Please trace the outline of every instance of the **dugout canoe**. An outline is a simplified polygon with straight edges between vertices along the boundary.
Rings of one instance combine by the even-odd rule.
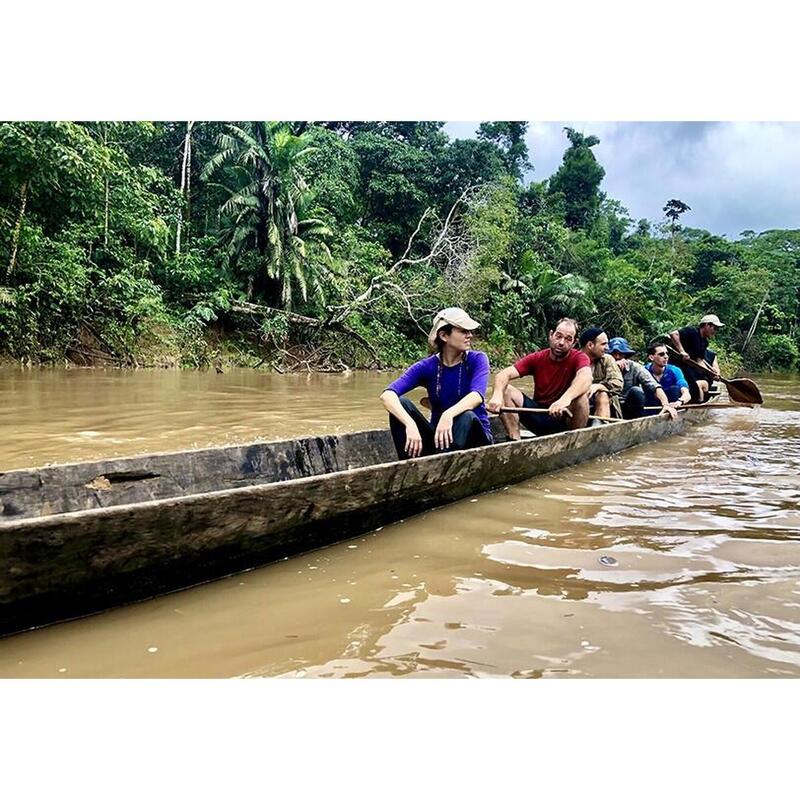
[[[183,588],[335,543],[434,507],[678,433],[707,416],[707,408],[681,412],[677,420],[658,416],[398,462],[388,429],[61,465],[0,473],[0,635],[95,612]]]

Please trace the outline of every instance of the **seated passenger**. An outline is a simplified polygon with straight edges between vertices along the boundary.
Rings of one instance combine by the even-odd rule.
[[[484,352],[471,350],[473,332],[479,325],[462,309],[453,307],[442,310],[435,315],[428,342],[434,354],[413,364],[381,394],[380,398],[389,413],[390,428],[399,459],[410,458],[489,444],[493,441],[489,419],[484,402],[490,371],[488,358]],[[429,421],[410,399],[401,396],[417,387],[426,388],[431,417]]]
[[[677,412],[670,402],[666,393],[648,370],[643,366],[629,357],[636,353],[623,337],[613,337],[608,344],[610,355],[614,358],[623,378],[623,387],[619,397],[623,419],[633,419],[654,413],[645,410],[645,406],[661,404],[662,413],[667,413],[673,420],[677,418]],[[665,349],[662,345],[660,349]]]
[[[588,356],[573,348],[578,330],[577,321],[563,317],[549,334],[549,347],[524,356],[513,365],[502,370],[496,376],[492,395],[487,406],[490,412],[498,413],[503,406],[546,410],[548,413],[502,413],[501,420],[510,439],[520,440],[520,422],[537,435],[544,435],[565,430],[585,427],[588,420],[588,392],[591,381],[591,371]],[[533,400],[516,388],[509,385],[511,381],[529,375],[533,377]],[[568,410],[572,417],[566,416]]]
[[[669,355],[667,348],[663,343],[657,341],[651,343],[648,347],[649,363],[645,367],[658,383],[665,394],[670,403],[681,405],[692,402],[689,385],[681,369],[668,363]]]
[[[585,330],[579,338],[581,350],[591,361],[592,381],[589,392],[589,401],[590,413],[610,418],[613,409],[617,418],[622,416],[619,404],[619,396],[623,386],[623,377],[612,356],[607,354],[608,338],[607,334],[599,327],[592,327]]]

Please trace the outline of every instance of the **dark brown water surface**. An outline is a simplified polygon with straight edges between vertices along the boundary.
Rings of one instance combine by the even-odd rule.
[[[0,640],[0,675],[9,677],[438,676],[695,676],[800,676],[800,378],[758,377],[767,404],[759,410],[718,410],[711,422],[687,434],[452,504],[330,548],[165,597]],[[385,424],[377,397],[390,376],[374,374],[281,376],[245,371],[226,373],[0,370],[0,407],[3,413],[0,469],[326,432],[357,430]]]

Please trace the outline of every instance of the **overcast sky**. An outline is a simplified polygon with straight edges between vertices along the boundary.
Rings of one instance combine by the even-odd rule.
[[[680,199],[692,208],[680,220],[685,226],[705,229],[735,240],[742,231],[749,229],[759,232],[773,228],[800,229],[800,123],[763,122],[530,122],[526,139],[534,171],[526,177],[537,182],[549,177],[558,169],[568,142],[562,128],[568,126],[601,140],[592,150],[606,173],[600,188],[611,198],[619,200],[635,220],[642,218],[663,222],[663,205],[671,198]],[[447,123],[445,129],[452,138],[472,138],[477,127],[475,122]]]

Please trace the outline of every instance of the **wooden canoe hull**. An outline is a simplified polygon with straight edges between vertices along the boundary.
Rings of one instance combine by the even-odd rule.
[[[683,431],[686,425],[702,420],[708,411],[683,412],[676,421],[660,416],[405,461],[390,460],[359,467],[336,462],[336,452],[364,461],[384,459],[393,452],[388,430],[271,444],[271,452],[295,452],[300,441],[305,458],[328,460],[327,473],[294,479],[287,467],[285,480],[146,500],[15,519],[0,518],[0,634],[6,634],[144,599],[329,545],[434,507]],[[158,459],[161,471],[169,459],[191,458],[197,454],[174,454],[50,468],[79,482],[94,474],[147,472]],[[18,497],[24,497],[44,470],[24,470],[0,476],[0,499],[20,514]],[[218,448],[218,458],[228,459],[249,448]],[[154,492],[134,487],[121,486],[124,491]],[[16,494],[9,486],[25,484]]]

